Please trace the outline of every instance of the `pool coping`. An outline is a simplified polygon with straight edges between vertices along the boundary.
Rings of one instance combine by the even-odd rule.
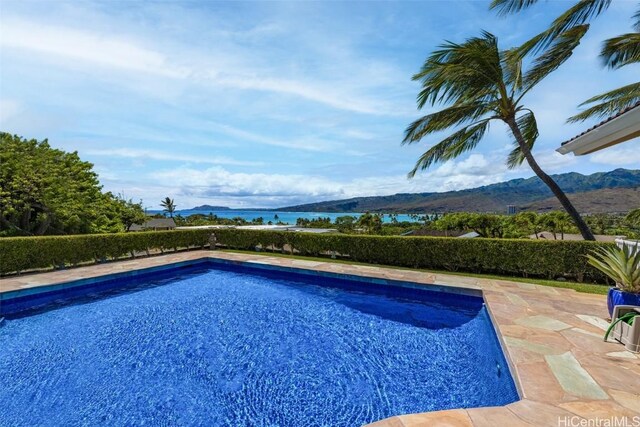
[[[640,357],[627,351],[618,343],[602,341],[607,299],[601,295],[584,294],[568,289],[553,288],[525,283],[380,267],[276,257],[270,257],[266,254],[245,254],[220,251],[197,250],[48,272],[9,277],[0,279],[0,303],[9,296],[26,295],[59,289],[69,282],[76,286],[98,282],[108,276],[125,277],[129,275],[178,267],[205,261],[221,261],[268,269],[285,269],[304,274],[317,274],[341,278],[352,278],[382,285],[388,284],[422,288],[426,286],[430,290],[460,293],[481,293],[521,399],[506,406],[449,410],[396,416],[369,424],[376,427],[405,427],[435,425],[462,426],[531,425],[552,425],[583,420],[627,417],[630,424],[640,414]]]

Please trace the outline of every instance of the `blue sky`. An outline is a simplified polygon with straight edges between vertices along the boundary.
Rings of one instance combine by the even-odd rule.
[[[485,29],[497,35],[503,48],[514,47],[539,31],[570,2],[544,2],[520,15],[501,19],[488,10],[488,1],[456,2],[381,1],[369,2],[225,2],[35,1],[0,1],[0,129],[31,138],[48,138],[53,147],[78,151],[82,158],[93,162],[105,189],[142,201],[146,207],[157,208],[161,197],[172,196],[180,209],[206,203],[238,207],[272,207],[355,196],[462,189],[534,174],[525,166],[511,172],[502,165],[511,145],[505,126],[496,123],[479,149],[456,160],[438,165],[410,181],[405,177],[418,157],[436,138],[408,148],[400,145],[406,125],[431,109],[416,111],[415,100],[419,87],[411,78],[431,51],[444,40],[461,41]],[[599,18],[572,58],[523,100],[536,113],[541,133],[535,151],[541,164],[551,173],[607,171],[618,167],[640,167],[640,151],[635,140],[587,157],[561,156],[554,151],[560,143],[593,124],[566,125],[565,119],[578,111],[577,105],[586,98],[637,79],[638,67],[609,72],[602,68],[597,57],[602,39],[630,30],[636,1],[616,1],[605,15]]]

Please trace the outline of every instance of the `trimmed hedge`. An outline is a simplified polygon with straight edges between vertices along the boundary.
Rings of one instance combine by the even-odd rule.
[[[283,231],[229,229],[201,230],[190,230],[63,236],[0,238],[0,274],[5,274],[40,268],[48,268],[129,256],[135,252],[196,247],[203,247],[208,244],[210,235],[215,234],[218,243],[231,249],[254,250],[258,247],[289,251],[308,256],[325,256],[332,255],[366,263],[427,269],[474,272],[526,277],[540,277],[552,279],[562,277],[583,281],[607,283],[605,276],[587,263],[585,255],[597,247],[614,245],[610,243],[575,241],[556,241],[513,239],[468,239],[437,237],[413,237],[302,233]]]
[[[0,274],[12,273],[32,269],[56,267],[84,262],[98,261],[110,258],[114,259],[126,256],[130,256],[135,252],[196,247],[204,247],[208,242],[212,230],[178,230],[174,231],[141,232],[129,233],[58,236],[0,238]]]
[[[232,249],[253,250],[257,247],[281,249],[288,245],[287,250],[307,256],[326,256],[330,254],[360,262],[416,268],[496,274],[525,277],[539,277],[551,279],[562,277],[583,281],[607,283],[606,277],[588,264],[585,255],[597,247],[614,245],[610,243],[579,241],[555,241],[520,239],[493,239],[479,238],[475,239],[436,237],[413,237],[302,233],[256,230],[220,229],[214,231],[218,243]]]

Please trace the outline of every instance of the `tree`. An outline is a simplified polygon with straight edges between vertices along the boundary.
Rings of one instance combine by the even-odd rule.
[[[131,199],[127,200],[119,196],[116,200],[117,208],[119,217],[124,227],[125,231],[129,231],[133,224],[141,224],[145,221],[146,217],[141,201],[138,203],[134,203]]]
[[[554,240],[558,240],[557,234],[560,233],[560,240],[564,240],[564,234],[566,230],[570,227],[571,223],[570,217],[565,213],[560,211],[550,211],[552,212],[545,213],[539,216],[538,220],[538,224],[542,227],[547,229],[554,235]]]
[[[175,222],[177,226],[185,226],[187,221],[187,219],[181,215],[180,214],[176,214],[173,218],[174,218],[174,222]]]
[[[449,231],[458,230],[474,230],[480,237],[487,238],[502,238],[504,234],[505,217],[499,215],[483,213],[475,213],[459,212],[445,215],[434,223],[434,227],[439,230],[443,230],[447,235]]]
[[[171,218],[173,218],[173,215],[176,209],[176,204],[175,206],[174,200],[169,197],[167,197],[163,200],[162,200],[160,204],[163,208],[163,212],[168,213]]]
[[[624,221],[625,225],[630,229],[635,236],[640,238],[640,208],[632,210],[625,216]]]
[[[35,235],[85,233],[122,230],[114,206],[114,197],[109,193],[103,194],[96,174],[91,163],[82,161],[76,152],[69,153],[50,147],[47,140],[38,141],[34,139],[29,140],[2,132],[0,138],[0,235]]]
[[[466,224],[464,219],[461,215],[461,213],[446,213],[437,220],[433,222],[433,229],[445,231],[445,236],[449,237],[448,236],[450,231],[464,230]],[[462,213],[463,216],[467,214]]]
[[[331,217],[321,217],[309,219],[300,217],[302,218],[297,218],[296,226],[306,228],[328,228],[332,227]]]
[[[522,104],[523,97],[548,75],[568,59],[586,31],[588,26],[578,26],[570,29],[553,41],[548,51],[534,59],[526,71],[521,57],[513,49],[506,51],[500,50],[495,36],[485,31],[480,37],[471,38],[460,44],[446,42],[426,60],[420,72],[412,77],[423,84],[417,100],[419,110],[426,105],[445,104],[443,109],[420,118],[409,125],[405,132],[404,144],[412,144],[420,141],[426,136],[453,128],[460,127],[450,135],[429,148],[418,160],[409,177],[414,177],[418,170],[425,170],[435,163],[453,159],[475,148],[483,138],[491,122],[496,120],[504,122],[511,132],[515,145],[507,160],[507,167],[514,168],[526,161],[534,172],[549,188],[572,218],[586,240],[594,240],[594,236],[571,202],[555,181],[539,167],[531,151],[539,134],[534,113]]]
[[[607,231],[614,226],[614,220],[612,216],[604,213],[598,213],[585,216],[585,221],[588,223],[592,230],[598,234],[607,234]]]
[[[365,233],[370,234],[379,234],[382,230],[382,218],[380,214],[372,214],[368,212],[362,215],[361,215],[357,222],[357,226],[361,228]]]
[[[482,213],[471,213],[469,216],[469,228],[473,229],[477,233],[482,237],[493,238],[502,238],[504,233],[504,217],[499,215]]]
[[[239,216],[238,216],[231,218],[231,224],[240,225],[246,225],[248,221],[243,218]]]
[[[339,232],[344,233],[348,233],[353,231],[355,226],[356,217],[348,215],[340,216],[335,219],[335,225]]]
[[[531,234],[535,235],[536,239],[539,239],[538,233],[540,232],[538,215],[534,212],[530,211],[523,211],[525,212],[520,212],[510,217],[512,222],[515,224],[516,228],[520,234],[527,236]]]
[[[519,49],[519,56],[526,56],[533,52],[547,50],[542,54],[551,53],[551,46],[559,39],[565,37],[577,37],[575,32],[572,36],[572,30],[581,27],[588,27],[587,22],[604,12],[611,5],[611,0],[580,0],[555,19],[547,29],[533,37]],[[612,115],[623,109],[634,105],[640,101],[640,81],[638,81],[588,99],[579,106],[591,106],[568,120],[572,122],[582,121],[594,117],[603,117]],[[605,66],[616,70],[627,65],[640,62],[640,9],[633,15],[633,32],[628,33],[605,40],[601,52],[601,57]],[[503,15],[518,12],[535,4],[539,0],[493,0],[491,7]]]

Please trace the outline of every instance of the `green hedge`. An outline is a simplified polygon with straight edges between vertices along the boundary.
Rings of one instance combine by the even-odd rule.
[[[612,243],[577,241],[548,241],[542,240],[427,237],[408,237],[301,233],[254,230],[219,229],[214,231],[218,243],[232,249],[253,250],[259,246],[263,248],[282,248],[286,245],[301,255],[314,256],[326,256],[330,254],[347,257],[355,261],[369,263],[416,268],[483,273],[528,277],[558,278],[564,277],[580,281],[606,283],[606,277],[587,264],[585,255],[598,246],[608,246]]]
[[[207,244],[212,231],[216,236],[218,243],[232,249],[253,250],[257,247],[293,250],[298,254],[309,256],[327,256],[332,254],[359,262],[416,268],[498,274],[514,276],[551,278],[564,277],[581,281],[606,283],[605,277],[586,262],[585,255],[598,246],[612,245],[608,243],[576,241],[555,241],[512,239],[469,239],[434,237],[409,237],[303,233],[255,230],[223,229],[209,230],[205,229],[111,234],[6,238],[0,238],[0,274],[5,274],[40,268],[45,268],[118,258],[149,250],[169,250],[178,248],[201,247]]]
[[[169,231],[83,235],[31,237],[0,238],[0,274],[13,273],[31,269],[44,268],[108,259],[112,259],[130,255],[134,252],[142,252],[150,250],[168,250],[193,247],[202,247],[207,243],[212,230],[177,230]]]

